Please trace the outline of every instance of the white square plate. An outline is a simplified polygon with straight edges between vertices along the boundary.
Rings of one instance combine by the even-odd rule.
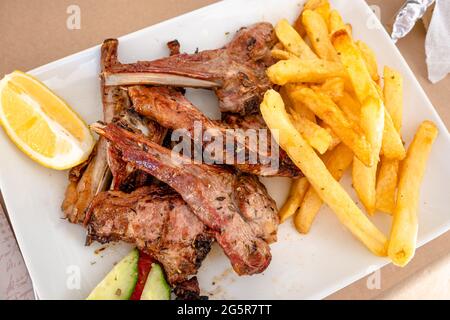
[[[61,218],[60,206],[67,183],[67,173],[46,169],[32,162],[13,145],[2,131],[0,135],[0,186],[14,230],[38,295],[42,299],[83,299],[130,247],[122,244],[109,245],[102,253],[95,254],[96,245],[84,247],[85,231],[79,226],[70,224]],[[387,259],[375,257],[344,228],[329,209],[323,208],[314,224],[311,233],[306,236],[298,235],[290,221],[280,227],[278,242],[272,246],[273,260],[264,274],[248,277],[238,277],[231,270],[230,264],[216,245],[198,273],[202,291],[213,298],[240,299],[284,299],[323,298],[388,263]],[[438,126],[440,133],[432,152],[423,184],[420,202],[419,246],[450,229],[450,167],[448,163],[450,156],[450,140],[448,132],[402,57],[365,2],[361,0],[355,1],[336,0],[331,3],[353,27],[355,38],[365,40],[376,52],[381,66],[388,65],[400,71],[405,77],[405,105],[403,135],[406,142],[410,142],[417,127],[425,119],[433,120]],[[304,1],[284,0],[229,0],[212,5],[120,38],[119,56],[123,62],[152,59],[167,55],[165,43],[176,38],[181,42],[183,51],[189,52],[220,47],[230,40],[237,29],[261,21],[277,22],[281,18],[295,19]],[[31,71],[33,75],[40,79],[65,100],[89,123],[101,118],[101,104],[99,82],[99,47],[95,47]],[[188,97],[208,115],[217,117],[217,103],[213,93],[200,90],[189,90]],[[280,207],[289,190],[289,180],[276,178],[263,180]],[[390,218],[380,213],[373,220],[387,235],[390,225]],[[348,175],[343,181],[347,189],[355,199]]]

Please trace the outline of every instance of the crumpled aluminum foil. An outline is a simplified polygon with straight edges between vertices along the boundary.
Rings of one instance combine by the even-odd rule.
[[[433,4],[435,0],[407,0],[398,13],[395,19],[393,26],[393,30],[391,36],[394,42],[407,35],[412,29],[417,21],[422,18],[429,6]]]

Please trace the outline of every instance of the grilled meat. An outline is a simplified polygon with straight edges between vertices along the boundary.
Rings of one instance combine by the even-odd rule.
[[[190,207],[195,215],[213,232],[216,239],[230,260],[235,271],[240,275],[260,273],[267,267],[271,259],[270,249],[268,243],[275,241],[278,223],[277,210],[274,202],[268,195],[263,185],[254,177],[243,174],[235,174],[227,169],[201,164],[192,163],[190,159],[174,154],[169,150],[150,141],[141,135],[133,133],[114,124],[106,124],[97,123],[91,126],[96,132],[108,139],[121,154],[124,161],[131,162],[138,168],[166,183],[178,192]]]
[[[94,197],[97,193],[109,188],[111,181],[110,170],[109,172],[107,161],[107,141],[104,139],[100,139],[97,143],[90,161],[82,165],[84,168],[82,176],[78,176],[81,172],[79,167],[72,169],[69,174],[69,184],[66,190],[62,208],[66,218],[73,223],[82,223],[85,217],[85,213]]]
[[[116,104],[123,107],[120,109],[116,106],[116,113],[118,113],[112,120],[113,123],[123,123],[134,132],[143,134],[156,143],[161,144],[165,138],[167,130],[152,120],[140,116],[131,108],[128,93],[124,90],[117,88],[120,90],[121,98],[116,100],[120,103]],[[135,168],[133,165],[125,162],[117,155],[117,151],[112,146],[108,144],[108,164],[113,178],[111,188],[113,190],[120,190],[126,192],[130,192],[141,186],[147,185],[151,180],[151,176],[144,172]]]
[[[251,138],[246,136],[243,130],[226,130],[230,128],[219,122],[210,120],[185,98],[182,94],[171,88],[161,87],[132,86],[127,89],[134,108],[138,113],[154,120],[163,126],[174,130],[179,129],[184,129],[190,138],[194,140],[196,126],[201,129],[202,136],[208,130],[209,141],[202,141],[205,149],[211,142],[223,141],[222,154],[211,153],[211,160],[218,164],[232,164],[242,171],[263,176],[280,176],[295,177],[301,175],[300,171],[284,153],[280,164],[278,154],[280,148],[276,147],[276,153],[272,154],[271,146],[273,142],[270,132],[265,125],[257,123],[257,128],[234,127],[234,129],[267,129],[264,133],[253,130],[255,140],[250,142]],[[261,144],[257,134],[264,134],[265,148]],[[256,115],[248,115],[247,118],[256,118],[264,123],[264,121]],[[240,152],[244,152],[243,161],[237,161]],[[232,158],[226,157],[231,153]]]
[[[200,290],[197,278],[198,277],[194,277],[182,283],[181,283],[174,288],[174,293],[177,297],[177,300],[207,300],[207,296],[201,296],[200,294]]]
[[[129,193],[135,190],[140,187],[148,185],[152,182],[152,177],[144,172],[135,168],[134,166],[122,160],[119,152],[113,147],[109,145],[108,148],[108,164],[111,171],[113,177],[110,190],[117,190]]]
[[[180,44],[178,40],[173,40],[167,43],[167,47],[168,47],[170,52],[170,56],[176,55],[180,54]]]
[[[80,223],[84,220],[86,211],[96,194],[111,187],[115,190],[130,191],[139,186],[145,185],[149,178],[148,174],[137,171],[131,166],[120,160],[111,149],[105,139],[100,138],[96,145],[95,150],[87,161],[81,165],[72,169],[69,174],[69,183],[62,206],[65,216],[71,223]],[[130,108],[130,101],[127,92],[117,86],[104,86],[105,79],[101,76],[101,85],[103,108],[103,120],[108,123],[116,121],[126,121],[130,127],[145,134],[151,135],[154,141],[162,141],[166,131],[155,122],[142,118]],[[117,40],[107,39],[101,49],[101,68],[103,72],[112,66],[118,64],[117,57]]]
[[[209,50],[193,54],[179,54],[169,57],[149,62],[141,61],[134,64],[126,64],[114,63],[103,71],[106,86],[142,84],[166,85],[180,87],[195,87],[210,88],[215,91],[219,99],[219,106],[222,112],[230,112],[243,114],[257,112],[264,93],[272,86],[265,73],[265,69],[273,63],[270,52],[271,47],[275,44],[276,39],[272,25],[268,23],[258,23],[249,27],[240,29],[233,40],[223,48],[214,50]],[[109,41],[103,45],[117,46],[117,42]],[[118,48],[110,49],[116,52]]]
[[[131,103],[127,91],[118,86],[104,86],[105,80],[103,76],[101,78],[105,119],[104,121],[108,123],[113,122],[125,122],[129,128],[136,132],[144,134],[157,143],[162,143],[167,131],[155,122],[140,116],[131,108]],[[120,190],[129,192],[139,187],[147,184],[150,179],[149,175],[141,171],[137,170],[131,165],[124,162],[116,155],[116,151],[108,145],[107,148],[107,161],[113,177],[111,188],[113,190]],[[104,43],[101,49],[101,60],[102,72],[115,65],[119,64],[117,56],[118,42],[114,39],[107,39]]]
[[[97,193],[109,188],[111,181],[111,173],[108,166],[108,144],[105,139],[100,138],[96,145],[93,153],[85,163],[72,169],[69,174],[69,184],[66,190],[65,197],[62,205],[62,209],[67,219],[73,223],[81,223],[84,221],[86,212],[91,202]],[[103,107],[103,117],[105,122],[111,122],[114,117],[119,111],[123,109],[123,104],[127,102],[124,98],[119,87],[104,87],[104,78],[102,78],[101,84]],[[101,67],[102,71],[110,69],[113,64],[117,63],[117,41],[115,45],[108,45],[116,41],[111,39],[104,42],[108,44],[101,47]]]
[[[104,118],[105,122],[109,123],[119,114],[128,107],[130,103],[128,98],[118,86],[106,86],[105,84],[106,80],[103,75],[103,73],[110,69],[115,65],[119,64],[118,59],[118,41],[114,39],[107,39],[101,47],[101,88],[103,108]]]
[[[268,128],[261,114],[261,113],[250,114],[242,116],[236,114],[226,113],[222,113],[222,121],[226,126],[237,130],[241,129],[246,130],[254,130],[267,129],[263,132],[266,132],[268,136],[264,140],[268,142],[266,148],[261,148],[258,141],[258,149],[261,150],[261,149],[272,150],[272,144],[277,144],[271,136],[270,130]],[[290,177],[299,177],[303,174],[293,162],[284,150],[276,146],[276,150],[278,150],[279,166],[279,173],[278,175]]]
[[[124,89],[121,85],[144,84],[171,85],[177,87],[203,87],[213,89],[219,98],[221,111],[239,114],[257,114],[262,95],[271,86],[264,69],[273,63],[269,50],[276,42],[272,26],[266,23],[259,23],[239,31],[233,40],[225,48],[192,54],[180,54],[180,46],[177,40],[169,42],[170,57],[150,62],[139,62],[135,64],[121,64],[117,58],[118,40],[106,39],[101,50],[101,82],[104,122],[92,126],[101,136],[92,155],[85,163],[71,170],[63,208],[67,218],[74,223],[84,223],[88,230],[87,242],[98,241],[102,243],[119,240],[131,243],[160,262],[164,268],[169,282],[175,289],[175,294],[181,299],[201,299],[196,274],[202,262],[210,250],[211,244],[216,239],[229,258],[234,269],[240,276],[263,272],[271,260],[269,244],[276,241],[278,222],[275,204],[264,187],[255,176],[228,168],[192,163],[190,158],[180,156],[161,146],[169,129],[187,128],[191,139],[194,122],[199,120],[206,130],[212,129],[224,138],[226,129],[233,126],[210,120],[186,100],[179,89],[134,87]],[[268,165],[247,163],[236,166],[242,171],[264,175],[296,176],[300,172],[292,163],[284,162],[278,174]],[[251,151],[246,139],[237,134],[232,138],[238,149]],[[258,153],[265,164],[270,157],[269,153]],[[130,94],[137,109],[131,108]],[[155,182],[154,177],[167,184]],[[112,191],[103,191],[111,186]]]
[[[261,114],[259,113],[252,114],[241,116],[236,114],[228,113],[222,113],[222,122],[226,124],[229,127],[236,129],[242,129],[246,130],[251,129],[266,129],[267,126]]]
[[[129,194],[118,191],[110,191],[99,193],[92,202],[85,221],[88,229],[88,241],[94,240],[104,243],[120,240],[135,244],[140,249],[154,258],[163,265],[169,283],[174,286],[187,280],[191,275],[195,275],[203,260],[209,252],[213,237],[208,232],[207,228],[192,212],[190,208],[178,194],[166,187],[154,185],[140,188]]]

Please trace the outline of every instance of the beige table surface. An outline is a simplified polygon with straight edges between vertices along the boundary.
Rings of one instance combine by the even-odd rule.
[[[28,70],[98,44],[107,37],[117,37],[217,1],[212,0],[135,0],[131,1],[121,0],[41,0],[37,1],[21,0],[0,0],[0,77],[16,69]],[[366,299],[439,298],[450,299],[450,232],[419,249],[413,262],[403,269],[390,265],[382,269],[379,275],[375,275],[370,278],[365,278],[332,295],[329,299]],[[445,123],[449,128],[450,120],[450,80],[449,76],[438,84],[432,85],[427,79],[424,48],[425,30],[420,22],[410,35],[398,42],[399,48]],[[404,0],[368,0],[369,4],[378,6],[383,24],[387,27]],[[68,5],[77,4],[81,10],[81,30],[68,30],[66,26]],[[367,282],[372,283],[379,276],[381,281],[379,289],[368,290]]]

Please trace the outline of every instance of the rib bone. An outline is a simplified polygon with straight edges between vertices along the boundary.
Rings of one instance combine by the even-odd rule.
[[[265,73],[266,68],[273,63],[270,52],[271,47],[275,44],[276,39],[272,25],[268,23],[258,23],[247,28],[242,28],[228,45],[221,49],[209,50],[193,54],[180,54],[149,62],[142,61],[132,64],[124,64],[116,63],[112,64],[103,71],[106,86],[149,84],[167,85],[182,87],[189,87],[210,88],[214,90],[219,98],[221,112],[229,112],[245,114],[257,112],[264,92],[270,88],[271,84]],[[117,46],[115,42],[109,41],[108,45]],[[117,52],[117,48],[111,50]]]

